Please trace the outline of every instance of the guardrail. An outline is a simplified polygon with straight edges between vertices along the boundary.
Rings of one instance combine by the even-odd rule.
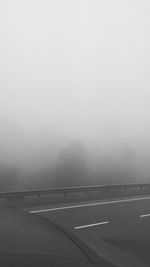
[[[150,189],[150,183],[146,183],[140,184],[133,183],[131,184],[124,184],[106,185],[86,186],[71,187],[59,188],[44,189],[38,190],[30,190],[5,192],[0,192],[0,196],[1,200],[3,198],[10,200],[8,199],[23,198],[33,196],[41,197],[43,195],[59,194],[63,194],[64,196],[64,198],[67,194],[72,193],[85,192],[89,197],[90,192],[99,191],[99,192],[103,191],[107,191],[122,190],[127,191],[130,189],[138,189],[136,190]]]

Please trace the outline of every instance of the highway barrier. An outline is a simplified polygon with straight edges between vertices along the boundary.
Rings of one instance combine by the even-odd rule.
[[[4,192],[0,192],[0,198],[9,200],[16,199],[23,199],[27,197],[32,197],[34,196],[40,198],[41,196],[56,195],[62,195],[64,198],[73,193],[81,193],[86,194],[88,198],[92,193],[96,192],[103,193],[107,192],[108,195],[109,191],[111,196],[111,192],[116,192],[116,193],[121,190],[122,191],[127,192],[132,191],[137,192],[141,191],[141,193],[145,190],[150,192],[150,183],[133,183],[131,184],[124,184],[104,185],[84,186],[73,187],[57,188],[53,188],[37,190],[30,190],[18,191]]]

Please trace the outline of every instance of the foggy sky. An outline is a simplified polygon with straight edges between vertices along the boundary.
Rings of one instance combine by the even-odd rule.
[[[78,0],[74,1],[64,0],[47,1],[49,0],[28,0],[24,1],[14,0],[0,0],[0,119],[0,159],[8,161],[20,161],[26,165],[41,161],[53,161],[58,148],[71,140],[77,139],[83,141],[91,151],[111,150],[116,147],[131,146],[139,152],[149,154],[150,121],[149,117],[150,113],[150,37],[149,33],[150,27],[150,4],[148,0],[113,0]]]

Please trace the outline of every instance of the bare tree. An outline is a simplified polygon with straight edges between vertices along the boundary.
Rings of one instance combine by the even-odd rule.
[[[71,186],[84,185],[88,182],[86,181],[87,167],[87,154],[86,150],[84,146],[81,142],[77,141],[70,142],[61,152],[59,157],[60,161],[60,165],[55,169],[55,176],[54,174],[56,184],[60,186]]]

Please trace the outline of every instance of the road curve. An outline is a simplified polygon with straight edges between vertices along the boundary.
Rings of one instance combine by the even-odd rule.
[[[144,196],[140,197],[134,197],[119,199],[115,199],[104,201],[98,201],[77,203],[66,205],[62,205],[48,206],[35,208],[30,210],[30,213],[34,213],[38,214],[38,215],[57,222],[62,224],[76,232],[81,236],[87,237],[97,241],[103,239],[108,241],[114,245],[133,254],[141,259],[150,263],[150,257],[149,253],[150,247],[150,196]]]

